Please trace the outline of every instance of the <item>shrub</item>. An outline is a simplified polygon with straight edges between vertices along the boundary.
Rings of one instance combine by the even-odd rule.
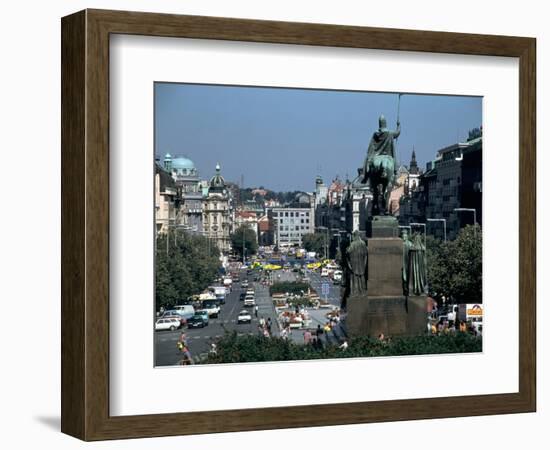
[[[320,350],[316,349],[311,346],[302,345],[278,337],[268,338],[261,336],[240,336],[235,332],[225,334],[217,343],[217,354],[209,354],[205,364],[226,363],[305,360],[318,359],[361,357],[392,356],[453,353],[482,352],[482,340],[469,334],[460,333],[456,335],[401,337],[385,341],[366,337],[352,338],[348,340],[348,347],[345,351],[340,349],[335,345],[329,345]]]
[[[302,292],[306,293],[310,285],[304,282],[284,281],[286,282],[277,282],[273,284],[270,288],[270,295],[284,293],[294,294],[297,295]]]

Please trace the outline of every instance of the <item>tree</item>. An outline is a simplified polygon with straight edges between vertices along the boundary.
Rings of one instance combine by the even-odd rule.
[[[171,231],[167,234],[162,234],[157,237],[156,245],[155,276],[156,308],[172,306],[192,295],[200,293],[211,283],[218,271],[220,265],[219,260],[219,250],[204,237],[190,234],[182,231]]]
[[[257,237],[255,232],[247,225],[242,225],[237,228],[231,236],[232,247],[242,258],[243,252],[243,244],[246,254],[247,255],[251,255],[256,253],[258,249]]]
[[[456,239],[445,243],[431,237],[427,237],[428,280],[432,292],[454,298],[458,303],[471,302],[482,303],[482,233],[479,225],[468,225],[460,231]]]
[[[326,249],[330,243],[328,240],[326,233],[309,233],[302,236],[302,244],[306,251],[311,252],[316,252],[317,255],[325,255]]]

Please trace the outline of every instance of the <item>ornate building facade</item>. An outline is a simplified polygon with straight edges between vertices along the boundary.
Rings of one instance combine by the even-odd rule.
[[[208,186],[208,191],[203,200],[202,213],[202,223],[204,235],[215,242],[220,251],[227,253],[231,250],[231,242],[230,237],[233,230],[234,218],[233,203],[231,194],[221,173],[220,164],[216,164],[216,174],[211,179]]]
[[[202,234],[203,229],[202,224],[202,204],[203,194],[200,185],[200,180],[198,172],[192,160],[184,156],[177,156],[173,158],[170,154],[166,154],[164,160],[164,169],[171,174],[178,192],[180,203],[177,214],[177,225],[184,229],[195,233]]]

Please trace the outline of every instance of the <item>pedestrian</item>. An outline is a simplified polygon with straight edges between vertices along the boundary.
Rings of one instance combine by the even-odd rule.
[[[311,344],[310,343],[312,339],[312,335],[309,329],[306,329],[303,334],[304,342],[305,345]]]
[[[178,341],[184,344],[186,344],[186,334],[183,332],[182,331],[179,337]]]
[[[186,336],[184,332],[183,331],[180,335],[176,344],[178,349],[179,349],[180,353],[183,352],[184,347],[187,345],[186,338]]]
[[[261,328],[262,327],[263,328],[265,324],[265,320],[262,315],[259,320],[259,324]]]
[[[256,305],[254,309],[255,313],[255,316],[257,319],[258,315],[258,306]]]
[[[316,331],[316,337],[319,339],[322,335],[324,331],[322,330],[324,329],[322,329],[320,324],[318,324]]]
[[[339,350],[340,349],[345,351],[348,347],[347,339],[346,341],[345,339],[342,344],[339,346]]]
[[[192,364],[192,357],[188,347],[184,345],[183,349],[184,359],[187,363],[188,364]]]

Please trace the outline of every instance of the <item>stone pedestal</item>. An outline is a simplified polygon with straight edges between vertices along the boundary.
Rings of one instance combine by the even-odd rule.
[[[426,309],[426,296],[415,296],[407,298],[403,296],[385,296],[371,297],[365,296],[357,297],[348,298],[346,326],[349,336],[369,336],[374,338],[382,333],[386,336],[414,336],[426,333],[427,314]]]
[[[398,237],[398,227],[397,220],[390,216],[374,216],[367,228],[368,240],[367,294],[349,297],[347,304],[347,314],[346,325],[349,336],[367,336],[375,337],[382,333],[387,336],[419,335],[426,331],[426,296],[414,296],[407,298],[403,296],[402,279],[403,241]]]
[[[372,238],[395,238],[399,237],[399,228],[397,219],[393,216],[373,216],[367,220],[366,231],[367,237]]]

